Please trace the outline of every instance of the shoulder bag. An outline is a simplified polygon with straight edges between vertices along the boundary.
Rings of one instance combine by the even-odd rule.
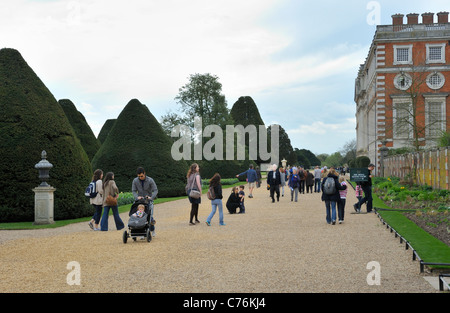
[[[201,192],[196,189],[192,189],[194,188],[194,184],[196,181],[196,177],[195,175],[191,185],[191,188],[190,188],[188,196],[195,199],[199,199],[201,196]]]

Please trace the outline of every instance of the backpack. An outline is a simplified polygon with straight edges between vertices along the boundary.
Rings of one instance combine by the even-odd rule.
[[[324,184],[323,188],[323,192],[328,195],[332,195],[336,193],[335,179],[332,177],[327,177]]]
[[[302,181],[305,177],[305,175],[304,170],[300,170],[298,173],[299,176]]]
[[[85,191],[85,196],[89,198],[95,198],[97,196],[96,187],[96,182],[92,181],[88,186]]]
[[[208,199],[210,200],[214,200],[215,198],[215,196],[214,187],[211,186],[208,191],[207,194]]]

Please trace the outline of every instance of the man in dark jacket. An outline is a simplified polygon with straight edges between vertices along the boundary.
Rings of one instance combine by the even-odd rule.
[[[134,197],[135,201],[140,200],[144,200],[149,201],[150,199],[149,205],[150,211],[151,225],[150,229],[152,232],[152,236],[154,237],[156,236],[153,215],[154,211],[153,202],[156,198],[158,191],[157,186],[154,180],[150,177],[146,175],[144,168],[140,167],[137,170],[137,177],[133,179],[132,186],[132,193]]]
[[[267,178],[267,183],[270,187],[270,196],[272,199],[272,203],[275,202],[274,195],[275,192],[277,195],[277,201],[279,201],[280,193],[280,188],[281,180],[280,173],[278,169],[276,164],[272,165],[272,170],[268,173]]]
[[[354,204],[355,211],[359,213],[361,210],[361,205],[365,203],[367,203],[367,213],[371,213],[372,211],[373,202],[372,193],[372,183],[371,179],[372,177],[371,172],[374,170],[375,166],[374,164],[369,164],[368,169],[369,171],[368,180],[360,183],[364,193],[364,196],[358,203]]]
[[[328,176],[324,178],[321,185],[322,193],[322,201],[325,201],[326,209],[326,220],[328,224],[335,225],[336,221],[336,206],[338,201],[340,201],[340,195],[339,190],[344,190],[348,187],[344,184],[343,186],[339,183],[338,174],[334,168],[330,168]],[[333,183],[332,181],[328,182],[326,181],[332,179],[334,182],[334,188],[333,193],[329,193],[328,190],[329,189],[327,185],[330,183]]]

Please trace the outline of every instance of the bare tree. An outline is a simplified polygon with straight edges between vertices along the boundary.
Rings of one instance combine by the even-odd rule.
[[[440,103],[425,100],[424,96],[427,92],[426,85],[433,80],[440,79],[439,73],[430,72],[430,68],[423,66],[413,66],[403,69],[394,79],[395,90],[386,90],[392,99],[392,104],[386,107],[392,109],[392,115],[386,117],[386,132],[391,132],[393,140],[403,140],[406,146],[412,147],[414,151],[420,151],[426,140],[435,141],[439,136],[440,130],[439,128],[443,121],[443,117],[439,108]]]

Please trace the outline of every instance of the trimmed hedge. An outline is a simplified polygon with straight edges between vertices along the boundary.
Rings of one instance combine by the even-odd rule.
[[[97,137],[101,144],[105,141],[116,120],[117,119],[108,119],[104,124],[102,127],[102,128],[99,133],[98,137]]]
[[[0,162],[0,222],[27,221],[34,221],[34,194],[32,189],[39,185],[38,172],[34,167],[41,159],[41,150],[47,150],[48,160],[54,166],[50,171],[50,178],[48,183],[56,188],[54,196],[54,220],[82,217],[92,214],[92,208],[84,196],[84,191],[91,178],[92,173],[88,157],[61,107],[49,90],[29,66],[18,51],[13,49],[0,49],[0,132],[2,136],[0,142],[1,157]]]
[[[68,99],[62,99],[58,101],[65,113],[80,142],[88,156],[90,160],[91,160],[100,147],[100,142],[95,136],[91,128],[88,124],[85,118],[82,113],[78,111],[72,101]]]
[[[132,181],[136,176],[136,169],[143,166],[148,176],[152,177],[155,181],[159,190],[158,197],[165,197],[185,195],[186,175],[188,167],[185,161],[174,161],[171,155],[172,140],[165,134],[161,126],[145,105],[141,104],[137,99],[133,99],[126,106],[118,117],[104,142],[92,161],[92,169],[102,169],[104,173],[114,172],[116,183],[120,191],[127,192],[131,191]]]

